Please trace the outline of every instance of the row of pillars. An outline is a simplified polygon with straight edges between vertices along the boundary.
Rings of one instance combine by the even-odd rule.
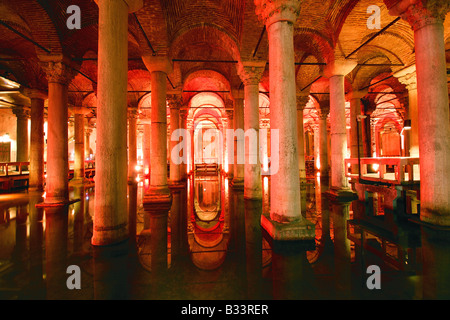
[[[140,8],[142,1],[113,1],[99,0],[98,92],[94,229],[93,229],[92,245],[101,246],[121,242],[128,238],[127,195],[127,179],[132,180],[136,157],[133,152],[127,153],[127,75],[128,49],[127,45],[128,13]],[[293,37],[294,24],[298,16],[300,0],[285,0],[275,2],[255,1],[256,12],[265,23],[269,41],[269,61],[271,109],[270,118],[271,128],[279,131],[278,172],[271,176],[270,214],[261,216],[261,225],[274,240],[309,240],[315,237],[314,225],[302,216],[299,180],[302,175],[302,140],[298,129],[302,124],[302,108],[297,108]],[[421,203],[422,219],[439,224],[450,224],[450,183],[440,180],[450,169],[450,134],[443,40],[443,19],[441,15],[430,23],[428,18],[419,26],[415,25],[418,111],[419,109],[419,144],[421,155],[421,176],[422,182]],[[173,68],[167,56],[144,55],[143,60],[151,75],[152,94],[151,99],[151,165],[150,187],[143,200],[144,210],[149,214],[151,230],[167,230],[167,218],[172,202],[172,195],[168,185],[180,180],[180,170],[173,170],[168,180],[167,170],[167,76]],[[53,57],[44,62],[49,81],[48,100],[48,145],[46,193],[45,205],[60,205],[68,202],[67,119],[67,88],[72,72],[63,59],[57,60]],[[326,66],[325,74],[330,80],[331,167],[331,188],[338,196],[351,191],[345,176],[346,138],[344,77],[355,67],[356,62],[337,58]],[[258,86],[265,64],[259,61],[245,61],[240,63],[238,72],[244,84],[244,97],[235,97],[233,122],[234,129],[259,129],[259,93]],[[249,165],[234,164],[233,169],[234,176],[232,184],[237,187],[243,186],[245,199],[261,199],[261,180],[260,163]],[[136,117],[130,116],[129,145],[132,151],[136,142]],[[180,126],[178,108],[171,108],[172,129]],[[321,115],[319,125],[321,134],[326,134],[326,117]],[[32,109],[43,108],[42,100],[32,100]],[[235,148],[243,147],[243,141],[235,140]],[[253,156],[248,147],[245,151],[246,158]],[[411,14],[417,14],[415,10],[406,9]],[[168,234],[161,232],[162,241]],[[35,124],[41,121],[38,115]]]

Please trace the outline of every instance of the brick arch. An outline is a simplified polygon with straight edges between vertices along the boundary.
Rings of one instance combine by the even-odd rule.
[[[51,51],[51,54],[59,54],[63,53],[63,49],[61,45],[61,39],[54,21],[51,18],[39,1],[21,0],[16,0],[13,7],[14,11],[23,18],[29,28],[30,34],[32,39],[43,47]],[[39,55],[47,54],[49,53],[35,45],[36,54]],[[39,28],[34,27],[39,25]]]
[[[236,41],[228,32],[218,25],[206,24],[193,25],[175,37],[170,46],[170,56],[177,57],[180,52],[185,49],[192,46],[200,46],[204,44],[207,44],[212,47],[220,48],[228,54],[230,60],[239,60],[240,58],[239,48]]]

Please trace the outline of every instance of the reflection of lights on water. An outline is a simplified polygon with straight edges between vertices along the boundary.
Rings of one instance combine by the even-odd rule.
[[[319,171],[321,166],[320,163],[320,158],[318,155],[316,162],[316,167]]]
[[[139,165],[136,165],[135,167],[135,171],[139,171],[143,168]]]

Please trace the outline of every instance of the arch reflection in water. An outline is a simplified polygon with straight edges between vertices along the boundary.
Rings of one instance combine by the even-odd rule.
[[[193,264],[203,270],[214,270],[221,266],[225,259],[229,241],[228,226],[225,219],[226,211],[222,209],[222,196],[226,199],[225,194],[221,192],[222,188],[222,181],[219,176],[203,175],[196,175],[194,179],[193,210],[189,219],[188,230],[188,238],[191,257]]]

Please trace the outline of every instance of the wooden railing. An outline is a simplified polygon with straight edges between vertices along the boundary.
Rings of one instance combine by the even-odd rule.
[[[0,176],[18,175],[22,175],[22,173],[26,171],[27,174],[28,172],[28,167],[30,163],[28,162],[2,162],[4,163],[0,163]]]
[[[345,163],[347,170],[346,176],[350,178],[359,178],[359,173],[350,173],[351,166],[360,164],[360,178],[365,180],[393,184],[406,184],[415,183],[420,181],[419,158],[401,157],[394,157],[390,158],[386,157],[378,157],[374,158],[364,158],[356,159],[358,158],[345,159]]]
[[[29,168],[30,162],[1,162],[0,165],[0,177],[3,176],[20,175],[29,173]],[[95,167],[95,160],[85,160],[85,169],[94,169]],[[74,161],[69,161],[69,169],[73,171],[73,167]],[[45,161],[44,163],[44,172],[46,171],[46,167],[47,163]]]

